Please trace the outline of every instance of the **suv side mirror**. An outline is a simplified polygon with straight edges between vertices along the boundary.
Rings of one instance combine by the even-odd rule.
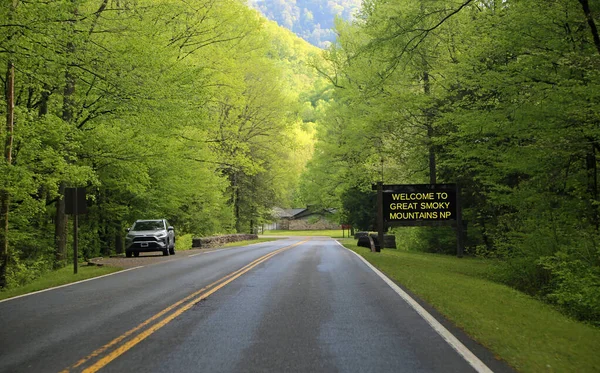
[[[168,229],[169,231],[173,231],[174,230],[173,226],[169,226]]]
[[[131,228],[126,228],[126,231],[129,232],[130,232]]]

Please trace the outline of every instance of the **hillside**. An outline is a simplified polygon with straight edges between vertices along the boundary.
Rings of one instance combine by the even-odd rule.
[[[312,44],[321,48],[327,47],[336,37],[333,27],[335,18],[350,19],[356,12],[360,8],[361,0],[249,0],[249,4],[258,10],[269,19],[275,21],[280,25],[292,31]]]

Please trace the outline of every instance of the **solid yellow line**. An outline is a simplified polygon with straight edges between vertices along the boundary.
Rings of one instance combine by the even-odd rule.
[[[61,373],[67,373],[72,369],[77,368],[91,359],[98,356],[111,347],[117,344],[129,336],[133,334],[155,320],[192,298],[232,276],[258,261],[265,258],[276,254],[283,249],[278,249],[259,258],[250,263],[238,270],[231,273],[201,289],[191,294],[179,301],[161,311],[137,326],[135,327],[101,347],[97,349],[87,356],[81,359],[72,366],[60,372]]]
[[[60,372],[67,373],[72,369],[76,368],[93,358],[98,356],[110,348],[141,329],[173,309],[192,298],[199,296],[166,318],[135,337],[127,343],[121,346],[105,357],[100,360],[96,363],[82,372],[92,372],[97,371],[127,351],[181,314],[189,309],[195,304],[204,299],[258,265],[283,251],[299,245],[308,241],[302,241],[295,244],[276,250],[261,257],[255,260],[243,267],[227,275],[205,287],[193,293],[172,305],[166,308],[142,323],[93,352],[70,367]],[[207,290],[218,284],[218,286],[203,294],[202,293]]]
[[[103,358],[90,367],[84,370],[83,373],[94,373],[96,372],[121,355],[126,352],[139,343],[158,330],[202,300],[206,298],[228,284],[270,258],[283,251],[306,242],[307,241],[303,241],[276,251],[267,255],[262,259],[251,266],[233,276],[227,280],[221,283],[212,289],[196,298],[161,321],[138,335]]]

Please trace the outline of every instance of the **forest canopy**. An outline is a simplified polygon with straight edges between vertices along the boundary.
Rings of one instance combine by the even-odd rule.
[[[311,203],[340,209],[344,222],[362,229],[373,229],[373,209],[363,208],[373,203],[371,184],[382,179],[387,184],[458,183],[462,188],[463,216],[468,222],[467,251],[472,255],[496,258],[503,264],[499,280],[562,307],[569,313],[581,319],[600,321],[600,224],[598,172],[600,141],[600,38],[598,34],[600,3],[583,0],[483,0],[366,0],[355,20],[337,23],[338,41],[328,49],[318,70],[336,88],[318,129],[314,155],[303,178],[303,197]],[[456,248],[451,232],[417,228],[421,238],[415,249],[451,254]]]
[[[264,18],[240,0],[202,0],[191,3],[178,0],[113,1],[65,0],[46,2],[27,2],[15,0],[0,7],[0,78],[5,89],[0,101],[0,114],[7,120],[0,128],[0,137],[4,150],[0,164],[0,197],[2,228],[0,232],[0,288],[21,284],[49,269],[64,266],[72,253],[67,249],[72,221],[65,213],[64,192],[66,187],[85,187],[88,194],[88,214],[80,216],[80,245],[83,259],[121,251],[125,228],[138,218],[166,218],[176,227],[178,235],[191,234],[199,236],[251,230],[266,220],[273,205],[291,206],[299,175],[312,151],[312,104],[307,93],[321,80],[307,64],[321,51]]]

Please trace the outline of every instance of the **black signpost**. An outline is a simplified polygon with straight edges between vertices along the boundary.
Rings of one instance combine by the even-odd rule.
[[[463,235],[462,212],[460,204],[460,190],[457,184],[424,184],[402,185],[384,185],[380,182],[372,188],[378,191],[378,231],[380,242],[382,242],[383,236],[384,224],[391,226],[438,226],[449,225],[456,226],[457,238],[457,257],[463,257]]]
[[[74,216],[74,224],[73,245],[74,257],[73,255],[74,274],[78,274],[78,215],[87,213],[86,196],[86,192],[85,188],[65,188],[65,214]]]
[[[379,248],[376,250],[379,251],[384,247],[384,235],[385,225],[383,207],[384,206],[383,201],[383,182],[378,182],[377,188],[378,192],[377,200],[378,206],[378,215],[377,219],[378,231],[378,240]]]

